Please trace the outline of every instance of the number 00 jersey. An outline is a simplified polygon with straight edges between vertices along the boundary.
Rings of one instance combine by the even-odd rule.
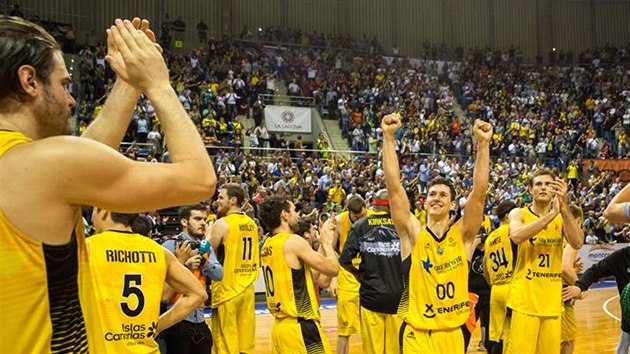
[[[485,258],[484,265],[489,275],[490,285],[497,285],[509,283],[514,272],[512,244],[509,234],[509,225],[505,223],[491,233],[486,240],[484,246]]]
[[[536,235],[528,240],[518,245],[517,259],[507,304],[510,309],[534,316],[559,316],[563,310],[562,295],[562,252],[563,234],[562,217],[558,214],[547,226]],[[524,214],[524,224],[530,223],[539,218],[527,207],[522,209]]]
[[[317,299],[312,278],[312,274],[309,266],[304,263],[302,269],[292,269],[286,261],[284,250],[286,240],[294,235],[289,233],[279,233],[267,239],[260,252],[261,262],[266,288],[266,298],[269,311],[275,318],[280,319],[289,317],[293,318],[310,319],[318,321],[320,316]]]
[[[462,326],[466,321],[470,314],[468,291],[468,267],[466,254],[461,232],[458,225],[452,225],[440,241],[427,226],[423,226],[410,255],[411,263],[409,274],[408,285],[403,294],[398,312],[405,315],[405,322],[417,330],[440,330],[456,328]]]
[[[138,234],[108,231],[88,238],[90,272],[92,289],[86,309],[89,314],[90,325],[88,334],[91,353],[158,353],[158,346],[154,339],[154,335],[160,312],[160,302],[166,276],[166,266],[165,249],[154,241]]]
[[[224,240],[218,251],[218,259],[222,264],[225,271],[222,281],[212,281],[212,307],[215,308],[220,304],[233,298],[241,293],[258,278],[259,274],[258,266],[259,258],[258,228],[254,220],[244,214],[238,213],[226,215],[223,219],[227,224],[229,228],[228,235]]]

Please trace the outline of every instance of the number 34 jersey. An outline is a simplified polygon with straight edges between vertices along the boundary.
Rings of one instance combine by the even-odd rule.
[[[513,274],[514,269],[513,252],[512,243],[509,236],[509,228],[508,224],[503,224],[491,233],[486,240],[484,246],[485,257],[484,266],[488,273],[491,286],[509,284]]]
[[[405,322],[417,330],[440,330],[457,328],[464,324],[470,315],[470,306],[468,292],[468,268],[466,254],[460,229],[457,224],[450,227],[442,238],[438,239],[428,227],[424,226],[421,231],[412,250],[408,284],[404,291],[399,308],[399,314],[405,315]]]
[[[303,263],[301,269],[294,269],[290,267],[286,260],[284,252],[285,242],[289,237],[300,237],[289,233],[279,233],[266,240],[260,252],[261,264],[266,287],[266,298],[269,311],[276,319],[289,318],[298,318],[319,321],[320,317],[318,301],[316,295],[310,267]]]
[[[158,347],[154,336],[160,312],[160,301],[167,271],[166,265],[165,250],[158,244],[149,238],[133,233],[108,231],[86,238],[89,250],[89,274],[85,274],[88,288],[92,286],[85,298],[88,303],[82,304],[88,320],[88,341],[91,353],[158,353]]]
[[[519,244],[516,264],[508,298],[507,306],[515,311],[534,316],[559,316],[563,310],[562,295],[562,265],[563,221],[561,216],[557,215],[553,220],[546,225],[544,229],[528,240]],[[522,209],[524,214],[524,225],[532,222],[540,218],[527,207]]]

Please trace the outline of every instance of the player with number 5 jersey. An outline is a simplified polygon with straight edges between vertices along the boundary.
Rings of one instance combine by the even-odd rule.
[[[92,221],[97,233],[86,240],[89,253],[89,271],[83,273],[82,279],[86,281],[86,287],[92,289],[82,296],[82,304],[89,324],[87,333],[90,353],[159,353],[158,346],[154,338],[163,330],[177,323],[207,299],[205,290],[192,274],[169,252],[150,238],[132,232],[131,225],[138,214],[120,214],[94,207]],[[183,296],[166,312],[160,316],[160,302],[165,282]]]
[[[255,345],[255,295],[253,283],[259,276],[259,254],[258,227],[253,219],[243,213],[241,208],[245,200],[246,194],[238,184],[228,183],[221,186],[218,198],[218,212],[224,216],[207,230],[211,236],[211,242],[216,252],[218,260],[222,264],[225,271],[222,280],[212,282],[212,330],[214,337],[213,353],[252,353]]]
[[[399,334],[401,353],[465,353],[465,344],[462,328],[471,313],[468,292],[468,270],[466,249],[471,249],[482,221],[489,176],[489,147],[492,136],[492,127],[489,123],[476,120],[473,129],[477,148],[473,176],[473,185],[466,201],[464,216],[452,225],[450,221],[450,211],[455,208],[456,192],[449,180],[441,177],[434,178],[428,185],[427,199],[425,203],[427,214],[427,223],[423,226],[411,211],[407,194],[400,181],[400,169],[395,147],[397,131],[402,127],[402,118],[398,112],[383,117],[381,125],[384,137],[383,148],[383,167],[386,185],[390,200],[391,216],[401,241],[401,256],[405,267],[409,265],[408,283],[400,303],[399,311],[405,318]]]
[[[264,243],[260,253],[265,283],[268,309],[275,318],[271,331],[272,353],[317,354],[330,352],[326,337],[319,322],[320,316],[317,299],[312,277],[327,278],[337,276],[339,269],[339,264],[332,245],[335,231],[335,224],[329,220],[323,225],[320,235],[320,246],[318,252],[314,251],[305,239],[295,234],[298,229],[298,217],[293,203],[282,196],[274,195],[265,199],[259,206],[260,216],[272,234]]]

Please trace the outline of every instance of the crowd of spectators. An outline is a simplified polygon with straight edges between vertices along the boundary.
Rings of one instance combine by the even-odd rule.
[[[492,216],[494,206],[508,198],[522,204],[529,202],[526,186],[527,174],[540,166],[551,166],[571,181],[571,199],[585,209],[584,233],[597,242],[625,241],[630,230],[606,222],[602,217],[603,208],[624,183],[617,177],[581,163],[583,157],[623,158],[630,154],[626,133],[630,117],[630,73],[620,65],[627,60],[628,48],[589,52],[589,66],[546,65],[523,66],[518,49],[488,56],[474,49],[459,62],[416,61],[406,58],[385,58],[365,50],[365,45],[381,48],[374,40],[353,41],[321,34],[272,29],[255,33],[267,39],[299,43],[301,47],[288,46],[271,49],[247,41],[211,40],[189,52],[165,51],[173,85],[182,104],[196,124],[213,157],[220,184],[229,181],[240,183],[251,198],[244,208],[255,214],[256,206],[267,194],[285,193],[295,201],[303,215],[331,214],[341,212],[347,197],[358,194],[368,200],[384,183],[378,152],[382,138],[379,126],[382,115],[395,111],[403,113],[405,125],[399,132],[397,148],[401,158],[401,177],[420,218],[428,180],[437,175],[446,176],[456,184],[461,208],[465,205],[465,190],[471,186],[473,145],[469,127],[475,117],[492,121],[495,131],[492,148],[491,184],[486,211]],[[263,106],[258,94],[275,92],[273,80],[285,81],[291,95],[312,96],[323,117],[338,120],[343,134],[357,154],[351,155],[330,152],[323,135],[314,145],[321,151],[313,153],[285,150],[290,146],[302,146],[265,131]],[[113,83],[114,76],[104,59],[106,49],[102,41],[83,47],[79,53],[79,74],[73,90],[80,100],[77,109],[80,131],[96,118]],[[149,161],[168,161],[158,117],[149,101],[141,97],[125,140],[128,144],[123,152],[131,158]],[[245,138],[251,146],[281,148],[264,154],[243,148]],[[255,119],[254,128],[244,132],[244,119]],[[587,168],[590,179],[581,181],[581,171]],[[240,36],[247,40],[251,35],[247,27]],[[161,225],[166,220],[156,215],[154,220]],[[346,50],[334,49],[335,45],[348,45]],[[464,113],[456,111],[458,101]]]

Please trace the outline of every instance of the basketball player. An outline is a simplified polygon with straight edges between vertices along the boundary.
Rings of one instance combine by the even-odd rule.
[[[454,189],[449,181],[443,178],[435,178],[429,183],[426,204],[427,208],[427,224],[423,226],[411,212],[408,197],[400,181],[400,170],[395,148],[396,133],[402,124],[400,114],[394,113],[384,117],[381,124],[384,136],[383,151],[383,168],[391,205],[392,218],[401,241],[401,255],[404,263],[410,263],[408,284],[402,296],[399,310],[405,317],[400,334],[402,353],[464,353],[464,340],[461,327],[469,317],[468,270],[466,248],[470,248],[481,225],[489,175],[489,145],[492,135],[491,124],[477,120],[473,129],[477,144],[477,154],[474,167],[473,186],[466,203],[465,214],[454,224],[449,226],[449,212],[456,206]]]
[[[224,272],[223,280],[212,282],[212,329],[214,342],[213,353],[221,354],[226,353],[252,353],[255,346],[255,295],[253,282],[259,277],[259,253],[258,228],[254,220],[243,213],[241,209],[246,197],[244,190],[238,184],[232,183],[222,185],[218,198],[218,212],[224,216],[211,227],[211,242],[219,261],[228,272]]]
[[[118,20],[108,31],[108,54],[106,59],[119,78],[100,116],[85,133],[84,138],[61,137],[70,132],[70,118],[75,102],[67,90],[70,78],[58,43],[39,26],[19,18],[2,16],[0,20],[0,92],[0,215],[1,288],[0,301],[0,323],[4,324],[0,337],[0,351],[49,353],[53,350],[80,353],[87,351],[85,323],[79,301],[80,287],[89,283],[78,279],[79,269],[87,265],[80,205],[92,205],[118,212],[141,212],[207,198],[212,195],[216,184],[214,169],[197,131],[179,102],[170,85],[168,71],[160,52],[147,36],[150,32],[146,21],[139,31],[140,21],[131,22]],[[131,161],[116,151],[131,118],[131,114],[140,90],[154,103],[165,130],[173,164],[149,164]]]
[[[295,205],[284,197],[279,195],[274,195],[266,198],[259,206],[259,215],[273,235],[266,239],[260,252],[261,262],[266,288],[266,297],[269,310],[275,318],[271,331],[272,353],[293,353],[297,354],[316,353],[331,353],[324,333],[319,322],[320,316],[316,295],[314,291],[313,276],[318,277],[318,273],[326,277],[332,277],[337,275],[339,268],[337,256],[333,249],[334,223],[328,220],[321,231],[319,252],[314,251],[306,240],[294,233],[298,227],[298,215],[295,210]]]
[[[564,310],[561,316],[561,354],[572,354],[575,346],[575,339],[577,336],[577,320],[574,305],[574,301],[564,301]],[[574,285],[577,280],[577,273],[575,267],[577,255],[577,251],[568,244],[564,246],[563,254],[562,271],[563,288],[570,285]],[[580,229],[583,221],[583,213],[581,208],[576,205],[570,204],[569,208],[577,223]]]
[[[507,200],[501,202],[496,209],[496,214],[500,221],[499,227],[490,234],[485,242],[485,251],[484,274],[489,285],[491,285],[490,300],[489,338],[490,342],[488,349],[489,354],[499,354],[503,352],[503,331],[505,320],[507,299],[515,260],[514,253],[515,245],[510,241],[508,229],[509,221],[509,212],[517,206],[511,201]]]
[[[351,335],[360,332],[361,325],[360,320],[359,288],[360,284],[356,278],[350,272],[343,268],[340,268],[338,277],[333,279],[329,288],[329,292],[333,297],[337,297],[338,337],[336,349],[336,353],[347,354],[349,349],[349,340]],[[335,239],[333,241],[333,245],[338,245],[337,252],[342,252],[348,236],[351,226],[360,219],[366,216],[367,211],[363,198],[357,195],[350,198],[347,203],[347,211],[342,212],[334,218],[336,225]]]
[[[151,239],[133,232],[132,225],[138,214],[121,214],[93,208],[92,221],[97,234],[87,239],[92,290],[84,310],[89,313],[93,311],[98,320],[90,322],[101,340],[90,341],[90,352],[95,353],[117,353],[130,352],[159,353],[157,344],[154,338],[163,330],[180,321],[198,306],[203,304],[208,297],[205,290],[189,271],[168,251]],[[160,303],[164,282],[183,295],[170,310],[160,316]]]
[[[372,213],[356,222],[352,227],[350,231],[340,258],[340,264],[348,271],[355,276],[360,283],[360,318],[363,347],[363,352],[369,354],[399,353],[398,334],[402,321],[402,316],[396,315],[403,287],[403,276],[400,255],[400,241],[391,218],[387,190],[383,189],[378,191],[374,196],[371,208]],[[358,255],[361,260],[359,268],[354,267],[353,262]]]
[[[507,334],[506,353],[559,353],[561,347],[562,271],[563,234],[571,248],[578,249],[582,246],[584,235],[571,212],[567,200],[567,185],[563,180],[556,178],[552,171],[544,168],[534,172],[528,183],[529,192],[532,197],[532,204],[513,210],[510,214],[509,234],[512,241],[518,245],[517,257],[507,302],[508,312],[507,317],[511,318]]]

